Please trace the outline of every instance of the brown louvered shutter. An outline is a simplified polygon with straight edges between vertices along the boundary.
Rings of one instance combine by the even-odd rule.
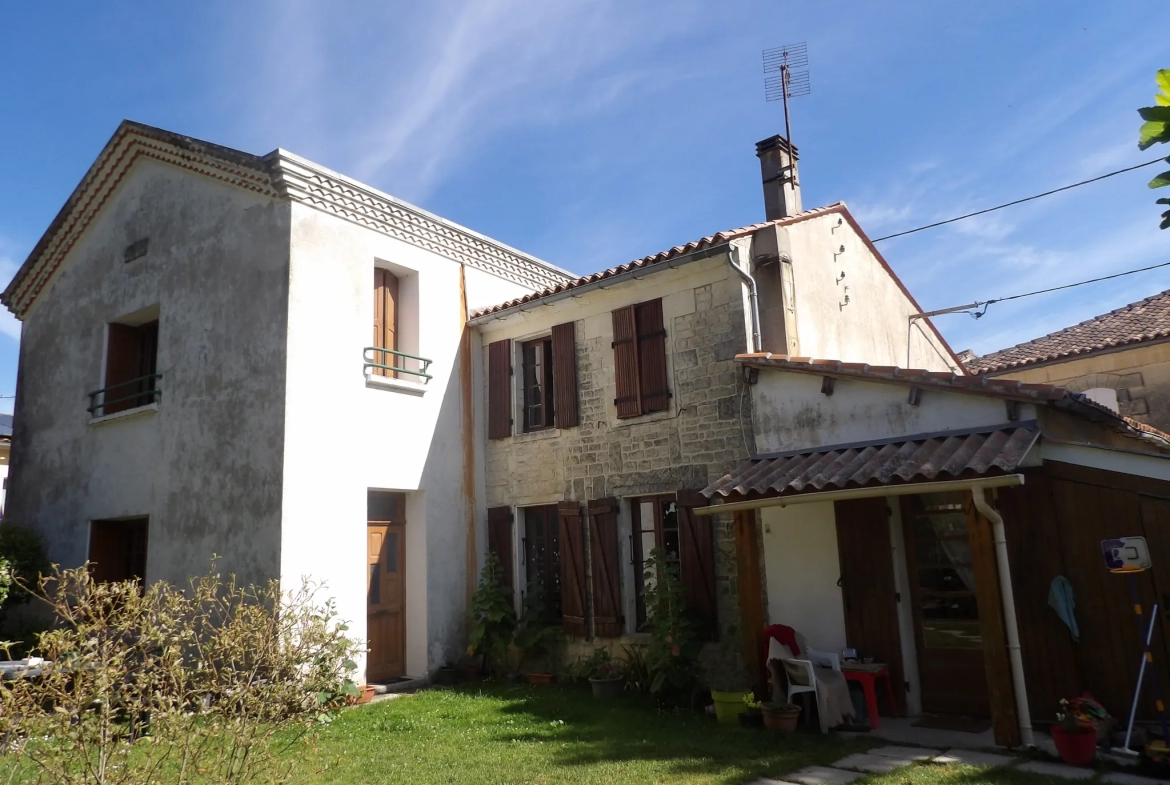
[[[693,618],[699,637],[704,640],[716,640],[718,635],[714,540],[711,516],[696,516],[692,508],[707,505],[705,498],[695,491],[681,491],[677,493],[680,549],[680,565],[685,600]]]
[[[500,439],[510,437],[512,429],[511,376],[511,340],[506,339],[488,344],[488,435],[490,439]]]
[[[668,410],[670,396],[666,362],[665,332],[661,298],[638,304],[635,308],[641,414]]]
[[[597,637],[619,637],[624,630],[621,600],[617,521],[618,506],[616,499],[601,499],[588,502],[589,523],[594,632]]]
[[[561,586],[563,628],[567,634],[580,637],[586,637],[586,586],[583,524],[578,502],[560,502],[558,506],[560,536]]]
[[[501,565],[501,582],[508,590],[515,590],[513,569],[512,530],[513,514],[511,508],[507,506],[488,508],[488,536],[487,545],[489,553],[495,554]]]
[[[618,418],[629,418],[641,414],[641,400],[639,382],[638,342],[636,333],[634,305],[612,311],[614,360],[615,370],[615,403]]]
[[[397,316],[398,278],[388,270],[381,268],[374,268],[374,339],[373,346],[379,349],[397,350],[398,320]],[[374,362],[390,366],[399,365],[394,355],[383,352],[374,352]],[[383,376],[396,377],[398,373],[381,368],[374,368],[374,373]]]
[[[578,386],[574,321],[552,327],[553,388],[554,394],[554,415],[556,428],[569,428],[579,426],[578,405]]]

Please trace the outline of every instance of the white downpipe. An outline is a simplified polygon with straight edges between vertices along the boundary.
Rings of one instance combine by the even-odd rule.
[[[993,539],[995,547],[1008,648],[1021,740],[1025,747],[1035,747],[1029,711],[1018,628],[1003,519],[1000,515],[986,500],[984,486],[976,485],[971,490],[975,507],[993,524]]]
[[[739,252],[738,247],[731,245],[727,258],[728,265],[737,273],[749,287],[749,303],[752,332],[752,344],[750,348],[751,353],[762,351],[762,346],[757,283],[753,276],[744,270],[739,264]]]

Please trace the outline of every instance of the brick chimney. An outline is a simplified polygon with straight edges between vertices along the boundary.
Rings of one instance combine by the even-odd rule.
[[[791,216],[802,211],[799,180],[797,171],[798,149],[778,134],[756,143],[757,155],[760,159],[764,196],[766,220],[770,221]]]

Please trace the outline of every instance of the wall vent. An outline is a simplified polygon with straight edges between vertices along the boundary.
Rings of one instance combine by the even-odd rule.
[[[124,263],[128,263],[146,256],[148,251],[148,238],[142,238],[132,243],[125,248],[123,256]]]

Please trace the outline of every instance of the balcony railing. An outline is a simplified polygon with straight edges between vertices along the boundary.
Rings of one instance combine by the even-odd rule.
[[[376,347],[366,347],[363,352],[364,365],[363,372],[371,368],[376,375],[392,377],[401,373],[413,375],[421,378],[424,385],[433,377],[427,372],[432,360],[398,351]],[[403,362],[407,360],[414,360],[418,365],[417,369],[407,368]]]
[[[162,376],[161,372],[136,378],[88,393],[90,404],[87,409],[91,416],[98,417],[158,402],[162,399],[158,383]]]

